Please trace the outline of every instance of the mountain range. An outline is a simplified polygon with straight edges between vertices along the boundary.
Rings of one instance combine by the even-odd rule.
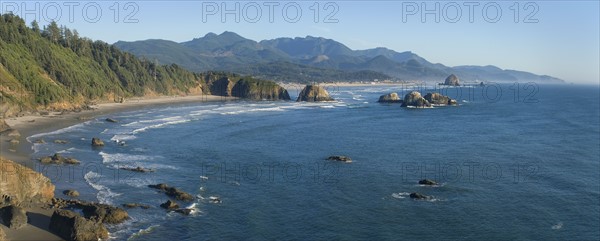
[[[354,50],[335,40],[312,36],[291,38],[280,38],[269,40],[256,41],[245,38],[233,32],[226,31],[220,34],[209,33],[202,37],[179,43],[173,41],[157,39],[129,42],[120,41],[113,44],[119,49],[161,64],[176,64],[193,71],[203,71],[214,70],[235,72],[241,74],[281,81],[292,82],[358,81],[387,80],[405,81],[416,80],[442,82],[444,78],[450,74],[455,74],[465,81],[482,81],[505,82],[525,81],[548,82],[563,82],[563,80],[545,75],[539,75],[522,71],[502,69],[494,66],[461,66],[451,67],[437,63],[433,63],[412,52],[398,52],[384,47],[364,50]]]

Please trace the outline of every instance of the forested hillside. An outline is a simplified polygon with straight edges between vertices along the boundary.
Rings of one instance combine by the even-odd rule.
[[[0,113],[4,116],[12,116],[24,111],[47,110],[76,110],[92,102],[117,101],[124,97],[141,96],[203,94],[210,94],[210,84],[219,79],[226,78],[235,83],[243,77],[232,74],[220,72],[193,73],[174,64],[168,65],[159,65],[152,61],[138,58],[102,41],[95,41],[79,36],[78,32],[53,23],[41,28],[34,21],[29,28],[20,17],[10,14],[0,16]]]

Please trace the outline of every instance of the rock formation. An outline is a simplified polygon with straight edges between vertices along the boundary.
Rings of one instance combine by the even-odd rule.
[[[268,81],[258,81],[250,79],[244,79],[237,81],[231,91],[231,96],[242,98],[256,100],[291,100],[287,90],[280,86],[274,82]]]
[[[64,195],[72,197],[78,197],[80,195],[78,191],[74,190],[64,190],[63,193]]]
[[[452,74],[446,78],[444,84],[444,85],[453,86],[460,86],[460,82],[458,77],[456,75]]]
[[[422,179],[424,180],[420,180],[418,183],[422,185],[437,185],[437,182],[434,181],[429,179]]]
[[[329,93],[322,87],[313,85],[307,85],[300,93],[298,98],[297,101],[299,102],[303,101],[310,102],[333,101],[334,99],[330,97]]]
[[[345,156],[331,156],[327,158],[327,160],[338,161],[347,163],[351,163],[352,161],[353,160],[349,157]]]
[[[22,207],[27,207],[49,203],[54,196],[55,187],[48,178],[37,172],[31,169],[0,157],[0,207],[11,205],[16,205]]]
[[[75,165],[80,164],[80,161],[77,160],[73,158],[68,158],[64,157],[58,153],[57,153],[52,156],[42,157],[44,158],[39,159],[42,164],[68,164]]]
[[[431,107],[431,105],[426,99],[422,97],[420,93],[416,91],[412,91],[405,96],[402,105],[402,107],[410,107],[408,106],[416,107],[420,108]]]
[[[155,170],[153,169],[148,169],[141,167],[137,167],[133,168],[129,167],[122,167],[118,169],[129,171],[143,173],[155,172]]]
[[[410,196],[410,198],[419,200],[423,200],[432,199],[430,198],[432,197],[428,196],[418,193],[412,193],[408,196]]]
[[[163,191],[166,195],[178,199],[176,200],[187,201],[191,201],[195,198],[190,194],[182,191],[174,187],[169,187],[168,185],[164,184],[159,184],[155,185],[149,185],[149,187]]]
[[[170,210],[178,209],[179,207],[179,205],[175,202],[171,200],[169,200],[159,206],[165,209]]]
[[[0,241],[7,241],[6,235],[3,230],[4,229],[0,228]]]
[[[129,217],[128,213],[124,210],[120,208],[104,204],[92,204],[83,207],[82,212],[86,218],[91,219],[97,220],[103,223],[112,224],[119,224],[130,218]]]
[[[428,93],[424,98],[430,103],[434,105],[457,105],[456,99],[455,101],[447,96],[442,95],[438,93]]]
[[[101,139],[97,138],[92,138],[92,143],[90,144],[94,147],[100,147],[105,145],[103,141]]]
[[[234,85],[233,81],[226,77],[225,77],[215,80],[208,81],[208,86],[211,94],[220,96],[231,97],[232,95],[232,89]]]
[[[397,93],[392,93],[388,94],[380,96],[378,102],[381,103],[402,103],[402,101]]]
[[[136,203],[128,203],[121,205],[125,208],[131,209],[132,208],[139,208],[137,207],[144,209],[148,209],[151,207],[148,205]]]
[[[1,133],[10,129],[10,126],[6,123],[4,119],[0,119],[0,133]]]
[[[70,241],[86,241],[102,239],[108,239],[108,231],[101,222],[90,220],[87,219],[74,212],[67,210],[55,210],[50,220],[49,230],[63,239]]]
[[[1,209],[0,210],[0,220],[1,220],[3,224],[12,229],[19,229],[27,224],[27,218],[26,211],[22,208],[11,205],[12,206],[5,207]]]

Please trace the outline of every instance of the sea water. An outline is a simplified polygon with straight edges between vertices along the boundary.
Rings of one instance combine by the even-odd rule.
[[[328,88],[336,102],[314,103],[242,101],[195,103],[142,109],[104,116],[64,129],[29,137],[30,142],[43,137],[47,144],[34,144],[34,158],[59,153],[83,161],[79,166],[38,166],[57,186],[56,196],[62,197],[62,190],[74,188],[80,191],[82,199],[110,204],[139,203],[150,205],[150,209],[128,209],[131,218],[123,224],[108,226],[114,240],[333,240],[597,240],[600,236],[600,178],[600,136],[599,91],[597,86],[538,85],[528,84],[494,85],[483,87],[445,88],[441,90],[419,87],[421,93],[440,91],[458,100],[459,106],[424,109],[402,108],[397,104],[381,104],[376,102],[380,95],[396,91],[402,96],[412,89],[402,86],[373,86]],[[180,206],[195,210],[188,216],[168,212],[158,206],[169,197],[146,186],[163,182],[195,195],[193,202],[179,202]],[[352,164],[324,160],[331,155],[346,155],[353,159]],[[104,148],[91,148],[91,137],[99,137],[107,143]],[[153,173],[135,173],[118,169],[122,167],[154,169]],[[413,191],[433,197],[427,201],[412,200],[409,196]],[[417,182],[425,177],[440,182],[435,186],[421,186]],[[66,145],[52,143],[56,139],[68,140]],[[118,119],[118,124],[104,121],[107,117]],[[297,96],[297,90],[291,90],[291,96]],[[217,197],[222,203],[210,202]]]

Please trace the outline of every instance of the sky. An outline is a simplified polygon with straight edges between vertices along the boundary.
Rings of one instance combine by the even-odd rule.
[[[598,0],[590,1],[370,1],[214,1],[118,1],[114,0],[88,1],[20,1],[0,0],[0,12],[4,13],[10,11],[24,18],[29,23],[35,19],[44,25],[53,20],[72,29],[77,29],[81,36],[112,43],[120,40],[131,41],[150,39],[163,39],[182,42],[201,37],[210,32],[219,33],[231,31],[256,41],[281,37],[298,37],[313,36],[333,39],[353,49],[384,47],[398,51],[411,51],[434,63],[441,63],[448,66],[471,65],[493,65],[505,69],[513,69],[554,76],[570,82],[585,83],[600,83],[600,5]]]

